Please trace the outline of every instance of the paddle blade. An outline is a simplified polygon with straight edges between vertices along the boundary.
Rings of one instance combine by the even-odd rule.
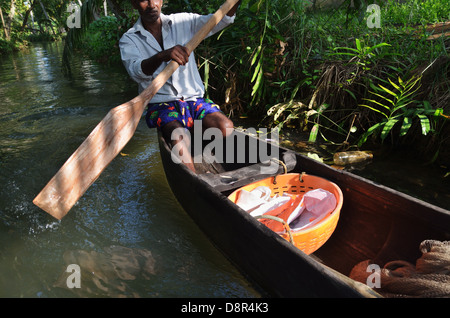
[[[136,129],[145,107],[143,99],[139,96],[134,99],[126,103],[111,109],[105,117],[96,127],[87,138],[65,163],[33,201],[33,203],[57,219],[62,219],[107,166],[117,155],[132,137]]]

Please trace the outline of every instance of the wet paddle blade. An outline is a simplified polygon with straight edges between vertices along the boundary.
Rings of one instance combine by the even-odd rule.
[[[112,109],[96,127],[87,138],[66,162],[33,201],[33,203],[56,218],[60,219],[65,216],[72,207],[98,177],[108,164],[113,160],[134,134],[144,109],[144,102],[139,96],[133,100]]]

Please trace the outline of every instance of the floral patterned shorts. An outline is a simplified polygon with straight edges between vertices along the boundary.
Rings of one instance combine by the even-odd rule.
[[[179,100],[170,102],[149,104],[146,116],[147,125],[151,128],[157,128],[159,129],[168,123],[177,120],[185,127],[189,130],[193,125],[195,120],[201,120],[208,114],[220,111],[220,109],[218,105],[207,99],[200,98],[195,101],[187,101]]]

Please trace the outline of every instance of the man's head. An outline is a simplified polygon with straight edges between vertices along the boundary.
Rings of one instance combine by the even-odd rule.
[[[161,9],[164,0],[131,0],[133,7],[138,10],[139,13],[144,26],[153,24],[158,21],[160,17]]]

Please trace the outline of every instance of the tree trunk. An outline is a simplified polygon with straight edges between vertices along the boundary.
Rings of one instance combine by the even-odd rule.
[[[6,21],[5,30],[7,30],[7,31],[10,36],[11,32],[11,27],[12,23],[15,13],[15,1],[17,0],[11,0],[10,13],[9,11],[8,17]]]
[[[2,11],[1,6],[0,8],[0,15],[2,23],[3,29],[4,27],[5,36],[8,41],[10,40],[9,34],[5,24]]]
[[[53,29],[50,17],[49,16],[41,0],[38,0],[41,6],[46,18],[46,23],[52,32],[54,36],[55,35],[56,35],[54,30]]]
[[[51,20],[50,19],[44,6],[42,2],[39,0],[39,2],[41,6],[45,16],[47,20]]]
[[[25,13],[21,29],[22,32],[24,30],[28,22],[29,15],[31,14],[35,4],[35,1],[31,1],[30,7],[29,7]]]

